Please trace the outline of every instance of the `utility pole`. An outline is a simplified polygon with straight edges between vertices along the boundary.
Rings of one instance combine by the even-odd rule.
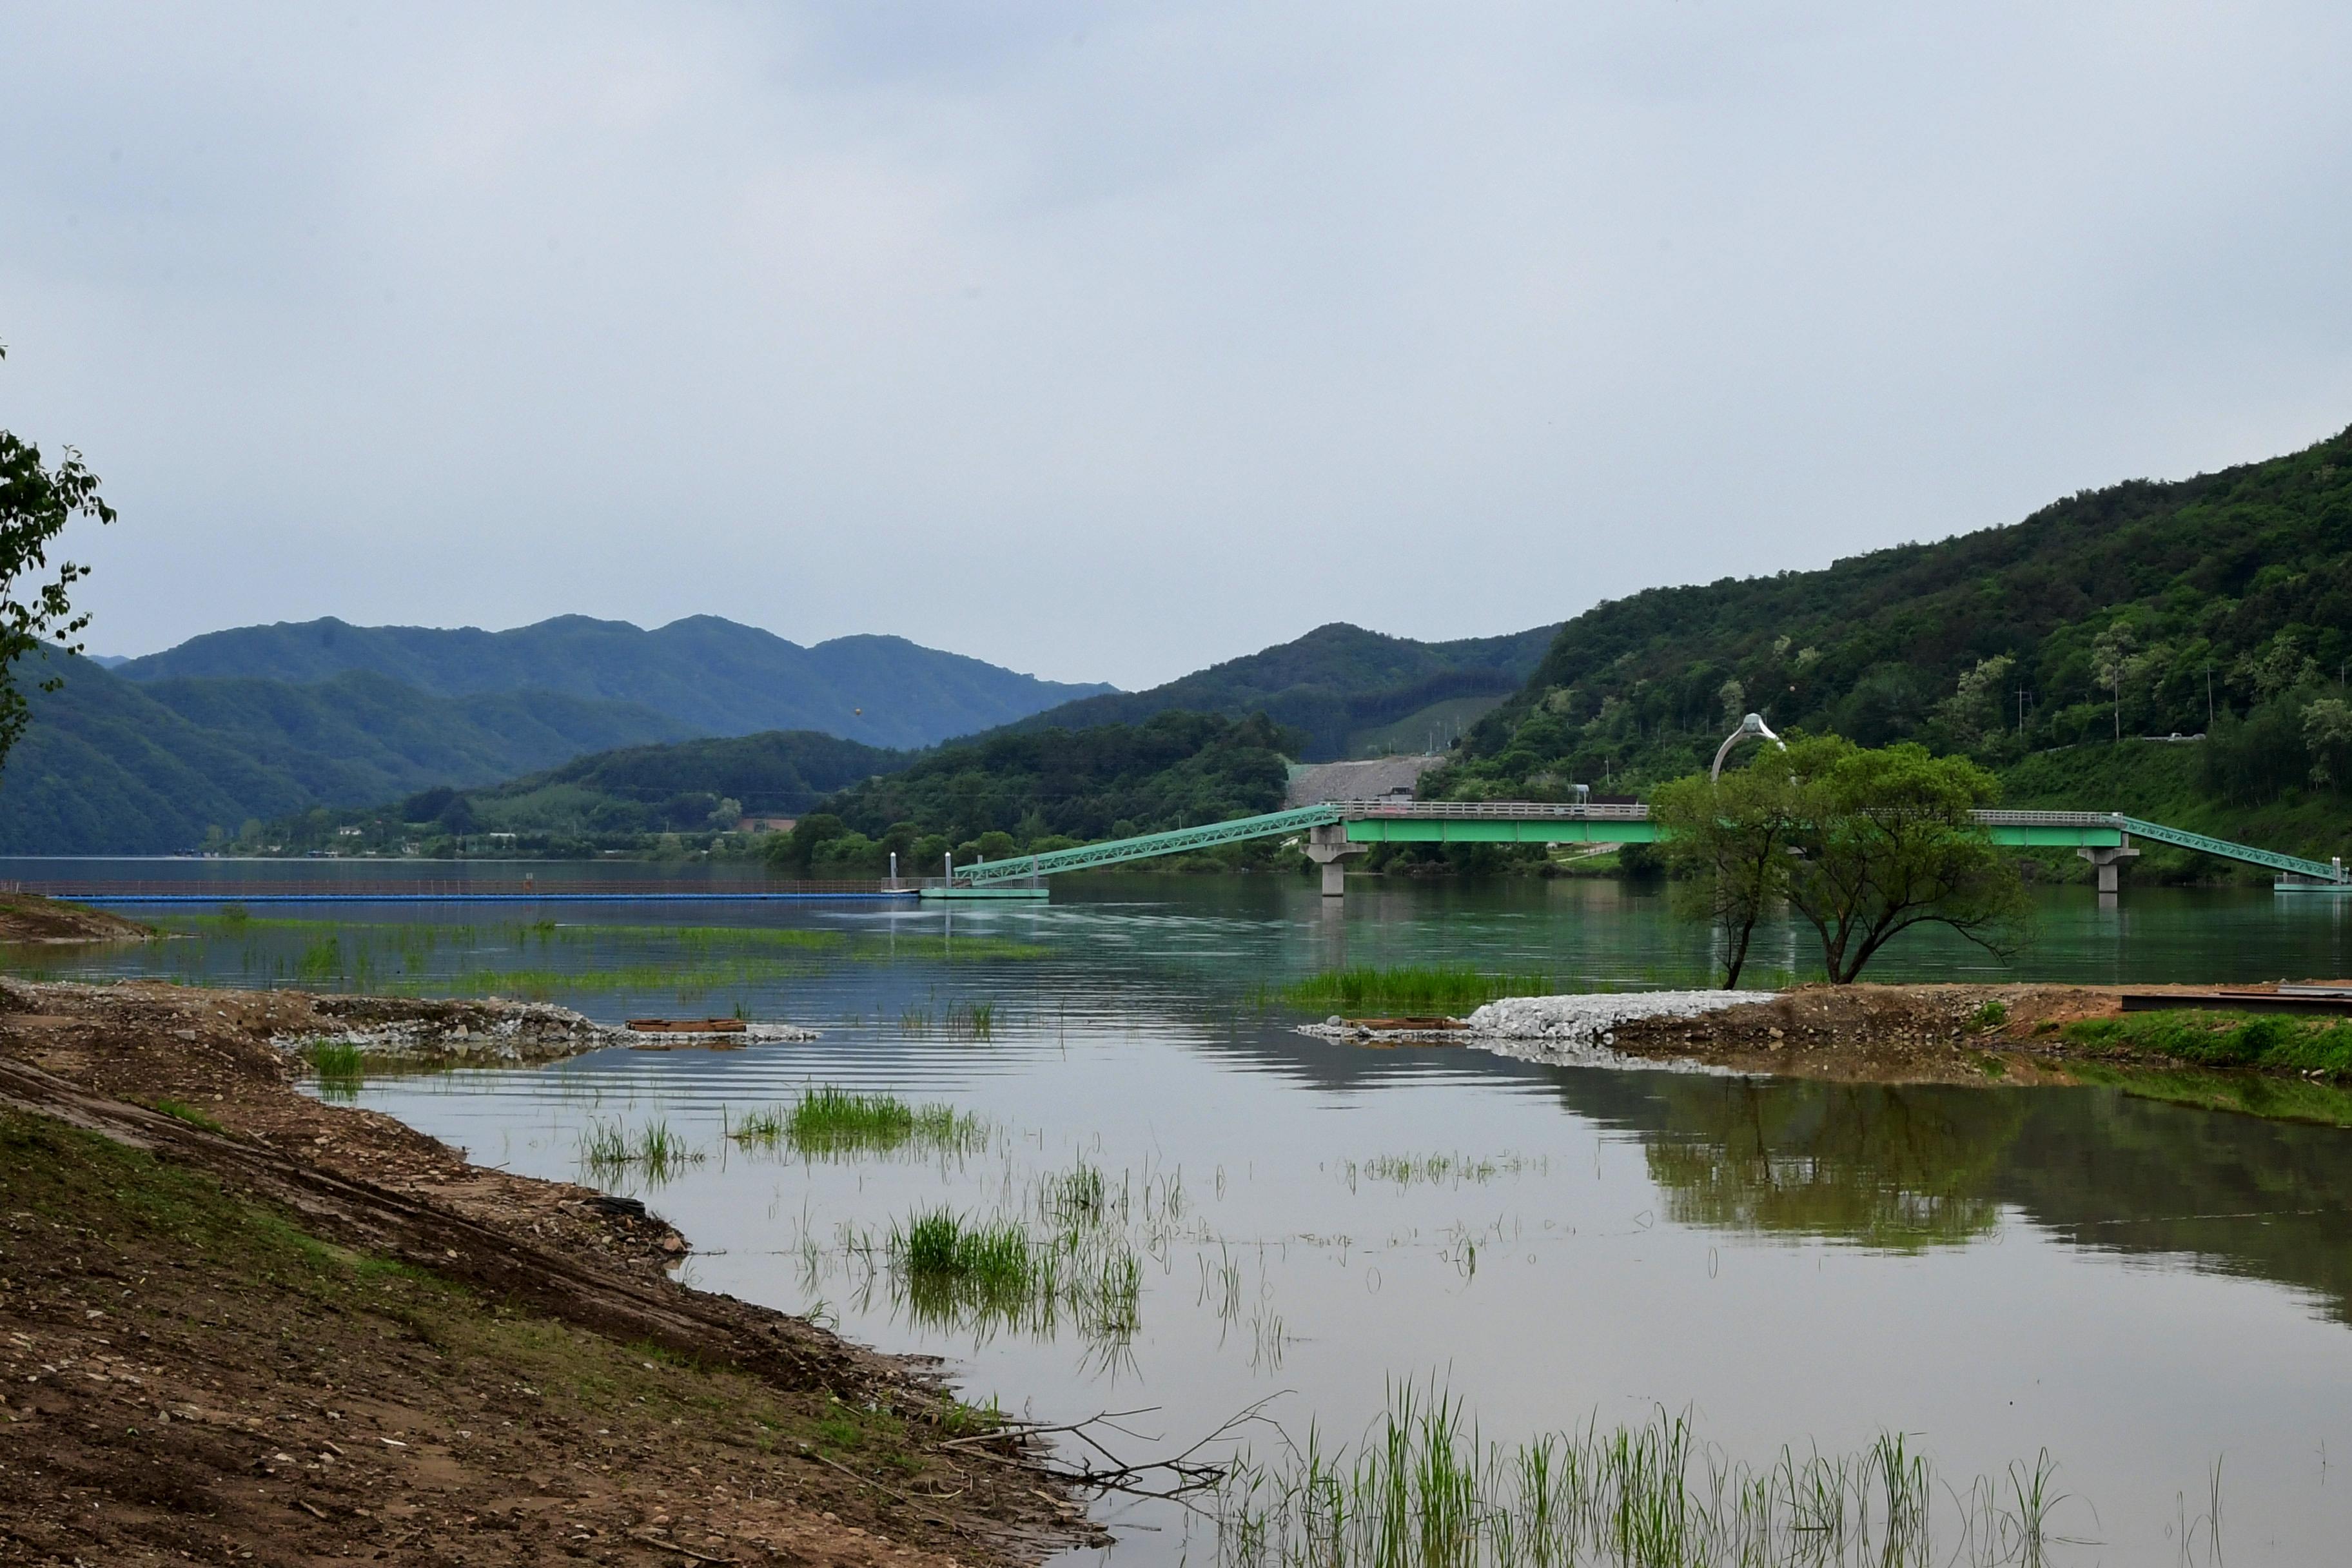
[[[2214,725],[2214,704],[2211,680],[2212,666],[2210,659],[2205,668],[2206,683],[2208,688],[2209,710],[2208,726],[2208,734],[2211,734]]]

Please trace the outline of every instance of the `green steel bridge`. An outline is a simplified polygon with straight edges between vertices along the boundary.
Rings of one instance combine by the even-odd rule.
[[[951,879],[934,879],[919,889],[926,898],[1034,898],[1045,896],[1045,879],[1054,874],[1179,854],[1255,838],[1304,837],[1307,855],[1321,866],[1324,895],[1344,895],[1344,859],[1381,843],[1612,844],[1654,842],[1661,831],[1644,805],[1492,802],[1423,802],[1392,797],[1374,800],[1334,801],[1198,826],[1094,843],[1072,848],[953,868]],[[2320,862],[2231,842],[2113,813],[1990,809],[1974,814],[1995,844],[2072,848],[2095,867],[2101,893],[2117,891],[2119,862],[2137,855],[2134,837],[2259,866],[2280,873],[2279,889],[2352,889],[2342,861]]]

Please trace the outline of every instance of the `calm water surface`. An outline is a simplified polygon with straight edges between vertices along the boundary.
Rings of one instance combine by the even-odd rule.
[[[1338,963],[1455,962],[1551,974],[1565,988],[1695,981],[1705,949],[1651,894],[1607,884],[1403,887],[1353,894],[1339,915],[1296,883],[1140,879],[1070,883],[1047,906],[918,910],[814,906],[357,908],[233,927],[189,920],[189,941],[72,958],[17,954],[17,969],[551,997],[607,1019],[644,1011],[734,1012],[817,1026],[820,1041],[720,1054],[606,1052],[550,1068],[370,1083],[359,1098],[509,1169],[576,1180],[583,1131],[664,1120],[706,1156],[665,1183],[619,1176],[692,1237],[696,1282],[792,1310],[821,1310],[856,1339],[950,1357],[969,1397],[1055,1420],[1149,1405],[1130,1425],[1180,1447],[1259,1399],[1287,1431],[1351,1437],[1383,1406],[1388,1379],[1438,1380],[1497,1438],[1686,1410],[1731,1455],[1763,1461],[1786,1442],[1844,1450],[1900,1429],[1961,1479],[2053,1455],[2071,1563],[2173,1563],[2221,1464],[2230,1561],[2334,1563],[2352,1532],[2352,1132],[2181,1109],[2104,1089],[1849,1088],[1682,1073],[1539,1067],[1459,1048],[1354,1049],[1302,1037],[1260,989]],[[1124,1232],[1143,1267],[1133,1334],[921,1321],[856,1244],[923,1207],[1026,1215],[1042,1182],[1087,1162],[1132,1199]],[[2345,920],[2336,901],[2244,893],[2127,892],[2117,910],[2073,890],[2048,896],[2035,950],[2006,968],[1958,943],[1897,947],[1875,978],[2236,979],[2347,973]],[[992,1136],[965,1155],[810,1163],[730,1145],[725,1125],[823,1082],[947,1103],[986,1119]],[[1121,1563],[1205,1559],[1212,1544],[1172,1509],[1110,1506]],[[1782,931],[1769,958],[1801,972],[1802,946]]]

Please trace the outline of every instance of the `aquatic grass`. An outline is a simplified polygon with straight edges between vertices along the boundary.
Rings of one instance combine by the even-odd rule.
[[[754,1111],[731,1123],[727,1136],[748,1148],[788,1146],[803,1155],[834,1155],[867,1152],[891,1152],[912,1148],[926,1152],[971,1152],[985,1144],[989,1131],[983,1120],[944,1104],[912,1105],[893,1096],[857,1094],[830,1085],[807,1089],[797,1104]]]
[[[315,1075],[322,1099],[347,1102],[355,1099],[360,1089],[363,1087],[366,1074],[366,1058],[361,1047],[348,1041],[311,1040],[301,1048],[301,1058]]]
[[[1356,967],[1321,973],[1287,983],[1271,994],[1283,1005],[1325,1010],[1381,1008],[1423,1013],[1465,1011],[1501,996],[1547,994],[1557,989],[1550,976],[1538,973],[1491,973],[1465,966],[1433,965],[1429,966]]]
[[[983,1336],[1006,1328],[1047,1337],[1066,1322],[1107,1368],[1120,1362],[1140,1324],[1141,1258],[1124,1231],[1070,1211],[1039,1234],[1017,1218],[970,1216],[935,1206],[894,1225],[882,1248],[895,1297],[918,1322],[936,1328],[968,1331]],[[1058,1183],[1057,1189],[1106,1219],[1113,1211],[1115,1191],[1096,1172],[1093,1182]],[[1044,1196],[1032,1203],[1033,1211],[1055,1209],[1055,1199]],[[852,1252],[871,1244],[853,1240]]]
[[[649,1182],[663,1182],[680,1173],[687,1166],[702,1163],[706,1156],[662,1120],[656,1119],[631,1133],[620,1121],[610,1121],[592,1120],[579,1137],[576,1151],[581,1166],[593,1175],[613,1180],[632,1172],[641,1172]]]
[[[2053,1517],[2064,1502],[2049,1456],[1961,1488],[1947,1481],[1902,1434],[1887,1433],[1858,1454],[1833,1456],[1788,1447],[1760,1469],[1733,1460],[1700,1439],[1691,1417],[1660,1411],[1641,1425],[1548,1433],[1515,1446],[1486,1442],[1456,1397],[1432,1384],[1391,1384],[1386,1407],[1353,1448],[1331,1447],[1317,1426],[1265,1459],[1244,1452],[1231,1462],[1213,1499],[1218,1563],[1235,1568],[1561,1568],[1576,1563],[1648,1568],[1925,1568],[1928,1564],[2042,1564],[2054,1542]]]
[[[1438,1153],[1421,1155],[1378,1154],[1362,1162],[1346,1161],[1338,1168],[1342,1180],[1354,1192],[1360,1178],[1400,1186],[1484,1184],[1505,1176],[1517,1176],[1531,1168],[1543,1174],[1549,1172],[1549,1161],[1539,1157],[1532,1161],[1521,1155],[1507,1152],[1491,1156]]]
[[[2080,1020],[2065,1025],[2059,1033],[2070,1044],[2117,1054],[2154,1055],[2207,1068],[2247,1068],[2352,1079],[2352,1019],[2184,1009],[2124,1015],[2119,1017]]]

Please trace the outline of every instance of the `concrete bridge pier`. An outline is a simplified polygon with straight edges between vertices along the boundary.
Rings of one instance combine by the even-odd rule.
[[[1344,825],[1334,823],[1311,827],[1305,853],[1321,868],[1321,893],[1324,898],[1339,899],[1344,897],[1344,858],[1368,853],[1368,845],[1348,841]]]
[[[2119,861],[2139,856],[2140,850],[2126,844],[2118,847],[2081,847],[2076,850],[2077,855],[2096,868],[2096,887],[2099,894],[2110,898],[2119,892]]]

